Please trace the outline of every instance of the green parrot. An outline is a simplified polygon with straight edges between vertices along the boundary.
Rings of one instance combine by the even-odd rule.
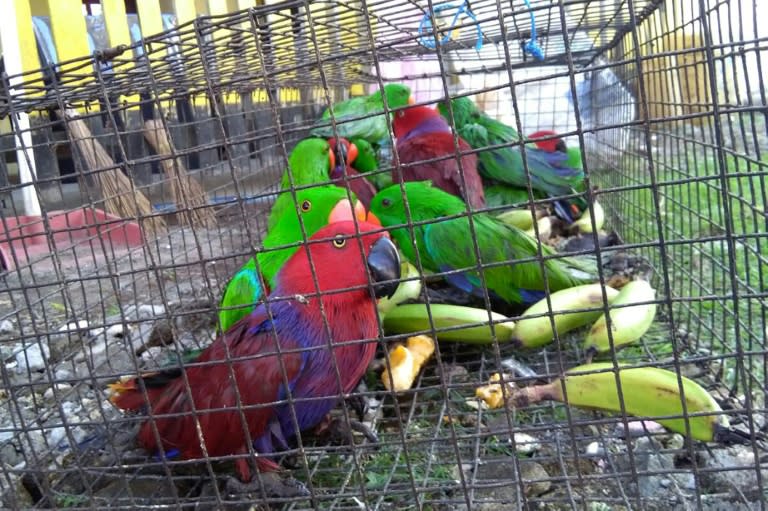
[[[316,138],[307,138],[300,141],[291,152],[289,159],[289,166],[294,187],[330,182],[330,171],[335,165],[335,157],[327,140]],[[279,195],[270,212],[267,222],[268,230],[271,230],[287,209],[296,209],[292,193],[284,192]],[[284,191],[292,188],[287,168],[282,175],[280,187]]]
[[[561,151],[549,151],[533,144],[525,144],[525,154],[532,188],[552,197],[571,194],[583,189],[584,173],[580,162],[577,166],[569,167],[569,155]],[[492,118],[482,112],[468,96],[450,100],[457,133],[474,149],[480,149],[491,146],[520,142],[524,140],[514,128]],[[526,174],[520,145],[507,145],[507,146],[479,152],[478,157],[479,162],[478,169],[483,176],[496,182],[521,188],[527,188],[528,178]],[[559,201],[554,204],[556,214],[569,223],[573,221],[570,203],[560,204],[566,201]],[[443,116],[450,121],[447,104],[444,100],[438,104],[438,108]]]
[[[357,148],[358,150],[357,159],[352,163],[353,168],[365,176],[374,186],[378,190],[385,188],[392,185],[391,171],[387,169],[379,171],[379,163],[376,149],[366,140],[362,138],[357,138],[350,140]]]
[[[478,249],[483,264],[504,263],[483,270],[487,289],[508,303],[532,303],[544,298],[545,292],[541,263],[537,258],[537,241],[520,230],[504,223],[485,213],[477,213],[472,216]],[[434,272],[462,271],[444,277],[451,285],[468,293],[483,296],[482,282],[476,269],[477,263],[468,217],[458,217],[414,227],[415,246],[423,269]],[[412,222],[422,222],[465,213],[467,209],[463,200],[434,187],[428,181],[403,183]],[[544,260],[549,288],[552,292],[595,281],[595,261],[585,256]],[[385,228],[407,223],[406,209],[400,185],[394,185],[378,193],[372,201],[371,210]],[[390,230],[405,257],[415,264],[417,256],[407,226]],[[546,257],[556,253],[550,247],[542,245],[542,254]]]
[[[383,114],[384,108],[382,89],[367,96],[356,97],[333,105],[334,118],[336,125],[336,133],[330,121],[330,108],[324,111],[320,120],[310,131],[311,136],[327,138],[338,137],[350,139],[362,138],[373,144],[378,143],[389,136],[386,120]],[[386,97],[388,109],[399,108],[413,102],[410,88],[402,84],[388,84],[383,87],[383,93]]]
[[[274,286],[274,278],[282,266],[299,247],[298,245],[281,248],[304,240],[301,229],[302,223],[307,238],[329,223],[346,220],[351,220],[353,216],[362,221],[366,220],[366,213],[361,203],[353,196],[354,208],[348,198],[348,191],[344,188],[331,185],[297,190],[296,197],[301,213],[301,224],[295,208],[292,202],[284,211],[269,230],[255,259],[251,258],[247,261],[227,284],[220,305],[219,320],[222,331],[226,331],[235,323],[253,310],[255,303],[265,294],[262,283],[270,288]]]

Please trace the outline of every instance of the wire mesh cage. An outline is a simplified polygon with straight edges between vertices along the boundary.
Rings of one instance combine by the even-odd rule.
[[[758,509],[765,503],[766,241],[766,35],[758,23],[765,5],[745,0],[667,2],[659,1],[289,1],[219,16],[202,16],[129,46],[98,49],[93,55],[2,78],[0,90],[0,158],[2,225],[0,495],[5,508],[386,509]],[[536,302],[549,330],[557,329],[558,267],[591,267],[593,274],[569,283],[597,283],[598,294],[570,309],[574,328],[526,343],[519,318]],[[353,211],[351,237],[315,243],[304,192],[338,184]],[[451,140],[442,156],[407,157],[398,117],[438,103]],[[375,216],[357,210],[352,146],[359,159],[366,141],[331,149],[326,141],[366,122],[383,126],[371,169],[362,170]],[[581,185],[541,195],[535,166],[548,141],[561,162],[576,148]],[[223,325],[232,304],[221,296],[252,256],[251,285],[269,295],[239,322]],[[457,103],[445,99],[469,98],[483,113],[515,134],[502,143],[474,137]],[[498,198],[506,183],[488,178],[488,164],[503,149],[521,157],[516,201]],[[449,198],[408,194],[409,186],[396,184],[425,166],[457,172],[431,177]],[[341,102],[369,98],[395,83],[406,87],[417,107],[381,94],[378,107],[349,115]],[[307,182],[297,146],[320,136],[325,174]],[[306,261],[309,272],[267,277],[261,256],[288,247],[293,270]],[[300,236],[271,238],[273,207],[283,199]],[[382,281],[395,277],[418,314],[373,305],[395,289]],[[628,301],[608,314],[609,302],[637,279],[649,282],[656,294]],[[386,229],[400,250],[403,272],[379,272],[394,256],[377,244]],[[595,321],[607,314],[607,346],[599,351],[584,343]],[[347,313],[349,354],[340,363],[339,327],[331,321]],[[120,411],[110,399],[131,386],[141,404]],[[353,250],[353,265],[323,256],[330,246]],[[594,357],[608,373],[568,374]],[[335,295],[359,299],[364,315],[336,305]],[[622,320],[631,325],[634,343],[619,349]],[[401,219],[386,210],[398,196],[404,207]],[[509,228],[510,210],[527,224]],[[436,204],[457,202],[460,209],[440,210]],[[180,403],[167,405],[170,384]],[[344,169],[332,182],[328,165]],[[321,310],[305,322],[302,310]],[[406,372],[404,389],[392,390]]]

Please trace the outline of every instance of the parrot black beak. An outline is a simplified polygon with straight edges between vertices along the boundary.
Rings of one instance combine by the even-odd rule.
[[[399,280],[401,275],[401,268],[399,255],[397,249],[389,238],[382,237],[373,244],[367,259],[367,263],[374,285],[374,293],[376,298],[391,297],[395,292],[399,284]]]
[[[563,153],[567,153],[567,148],[566,144],[564,140],[560,139],[561,140],[558,140],[555,146],[556,151],[562,152]]]

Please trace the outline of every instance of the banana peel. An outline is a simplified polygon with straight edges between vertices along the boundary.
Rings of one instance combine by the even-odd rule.
[[[404,391],[411,388],[419,372],[430,357],[435,353],[435,342],[431,337],[424,335],[418,335],[407,339],[405,345],[399,344],[393,347],[389,354],[389,361],[381,375],[382,383],[387,390]]]

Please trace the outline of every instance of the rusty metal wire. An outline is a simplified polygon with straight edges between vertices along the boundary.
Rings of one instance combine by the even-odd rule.
[[[750,2],[691,0],[684,5],[705,15],[693,17],[663,1],[530,1],[475,0],[468,3],[477,21],[465,18],[452,27],[437,23],[438,50],[420,44],[419,21],[440,3],[407,1],[311,2],[297,0],[221,16],[204,16],[130,47],[110,49],[25,76],[2,76],[0,98],[0,186],[3,268],[0,296],[0,502],[6,508],[135,509],[143,507],[214,509],[655,509],[760,508],[768,494],[764,436],[768,276],[766,203],[768,174],[765,83],[747,65],[764,70],[768,40],[753,27],[735,27],[735,19],[758,9]],[[106,385],[122,376],[177,363],[181,352],[208,345],[216,334],[216,308],[227,280],[259,249],[287,158],[328,104],[399,81],[409,84],[420,104],[465,94],[523,133],[552,128],[583,151],[590,198],[603,205],[619,244],[574,250],[597,258],[600,280],[647,274],[657,290],[658,320],[640,344],[608,358],[618,362],[669,368],[706,386],[748,441],[736,447],[690,442],[629,416],[586,411],[551,403],[515,410],[472,407],[475,389],[495,373],[528,367],[515,380],[521,386],[548,381],[584,360],[580,334],[562,336],[546,348],[524,351],[496,342],[484,347],[443,342],[410,391],[395,394],[384,390],[374,370],[353,393],[368,403],[367,422],[378,434],[378,445],[330,446],[303,433],[280,460],[311,495],[272,500],[228,493],[221,483],[234,459],[169,460],[137,450],[133,435],[145,417],[121,413],[107,401]],[[98,166],[80,154],[75,134],[57,112],[75,111],[107,155]],[[164,170],[178,164],[208,195],[186,203]],[[137,193],[147,200],[131,218],[93,216],[108,203]],[[158,154],[144,139],[144,125],[164,125],[172,145]],[[522,45],[532,37],[531,12],[545,60],[526,56]],[[118,172],[134,189],[111,189],[98,183]],[[30,192],[40,201],[41,216],[25,216],[24,196]],[[19,166],[36,167],[33,183],[19,182]],[[496,307],[487,291],[473,305]],[[168,226],[147,236],[146,223]],[[214,219],[204,226],[190,227],[193,218]],[[353,412],[342,406],[335,412],[348,421]],[[477,51],[478,24],[484,37]],[[473,226],[468,235],[479,250]],[[435,304],[445,295],[426,295]],[[408,229],[420,226],[408,216]]]

